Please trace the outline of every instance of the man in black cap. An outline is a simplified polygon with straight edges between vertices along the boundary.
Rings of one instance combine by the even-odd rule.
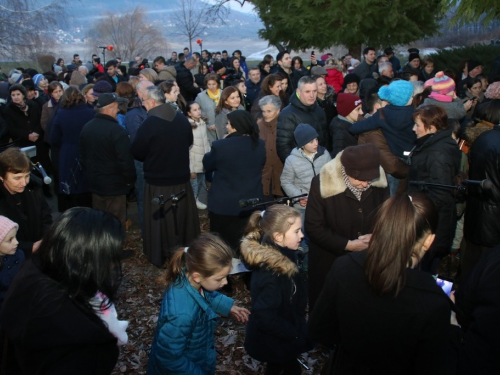
[[[482,74],[483,69],[483,65],[482,63],[478,61],[473,59],[469,59],[467,62],[468,75],[465,79],[461,80],[457,86],[457,96],[461,98],[464,98],[466,94],[467,86],[466,86],[468,77],[473,78],[474,78],[479,75]]]
[[[101,93],[99,97],[95,108],[97,112],[94,119],[87,123],[81,131],[79,142],[80,161],[86,172],[92,196],[93,208],[112,213],[125,225],[126,215],[126,195],[133,186],[136,176],[134,161],[130,149],[130,143],[128,135],[124,128],[120,126],[116,119],[119,103],[126,102],[125,98],[119,98],[116,93]]]
[[[387,47],[384,51],[385,56],[387,56],[389,60],[389,62],[392,64],[393,70],[396,74],[397,73],[401,70],[401,64],[399,59],[395,56],[394,51],[391,47]]]

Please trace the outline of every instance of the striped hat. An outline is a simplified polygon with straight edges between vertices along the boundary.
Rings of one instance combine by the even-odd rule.
[[[439,71],[441,72],[436,73],[435,77],[426,81],[424,87],[432,86],[432,91],[442,95],[446,95],[454,91],[456,86],[454,81],[449,77],[445,75],[443,71]]]

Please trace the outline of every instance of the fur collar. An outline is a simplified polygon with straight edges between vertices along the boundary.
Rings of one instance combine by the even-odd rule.
[[[241,243],[241,253],[245,262],[247,263],[250,268],[264,268],[273,272],[279,275],[290,277],[294,276],[298,271],[297,265],[284,255],[277,249],[271,246],[260,243],[261,238],[259,233],[255,232],[244,237]]]
[[[338,153],[335,158],[324,165],[320,172],[320,189],[321,197],[324,199],[343,193],[347,187],[342,176],[341,165],[340,159],[343,151]],[[388,185],[384,170],[381,166],[379,167],[380,173],[380,177],[372,182],[372,187],[381,188],[386,188]]]

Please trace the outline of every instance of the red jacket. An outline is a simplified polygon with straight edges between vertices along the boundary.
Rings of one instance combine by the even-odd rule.
[[[342,91],[343,87],[344,79],[343,74],[339,71],[337,69],[333,68],[330,69],[326,68],[328,73],[329,74],[325,77],[326,83],[334,88],[336,94],[340,93]]]

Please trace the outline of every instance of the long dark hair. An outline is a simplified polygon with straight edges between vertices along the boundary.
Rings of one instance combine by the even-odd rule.
[[[222,90],[221,96],[218,104],[215,111],[216,114],[220,113],[224,107],[225,108],[230,110],[233,108],[229,108],[225,102],[234,92],[237,92],[240,98],[240,105],[245,102],[244,101],[240,92],[236,87],[232,86],[228,86]]]
[[[393,292],[396,297],[405,285],[405,271],[407,267],[414,266],[412,257],[421,245],[426,234],[436,233],[438,217],[436,209],[432,201],[422,193],[414,192],[409,194],[396,194],[387,200],[378,211],[373,232],[367,254],[364,268],[370,285],[376,294],[380,295]]]
[[[108,299],[103,302],[103,307],[108,307],[114,300],[121,281],[121,252],[123,245],[124,233],[120,222],[111,214],[89,208],[75,207],[64,212],[43,238],[37,254],[39,258],[38,266],[41,272],[57,282],[66,292],[68,296],[89,310],[96,308],[91,306],[89,301],[99,291],[106,295]]]

